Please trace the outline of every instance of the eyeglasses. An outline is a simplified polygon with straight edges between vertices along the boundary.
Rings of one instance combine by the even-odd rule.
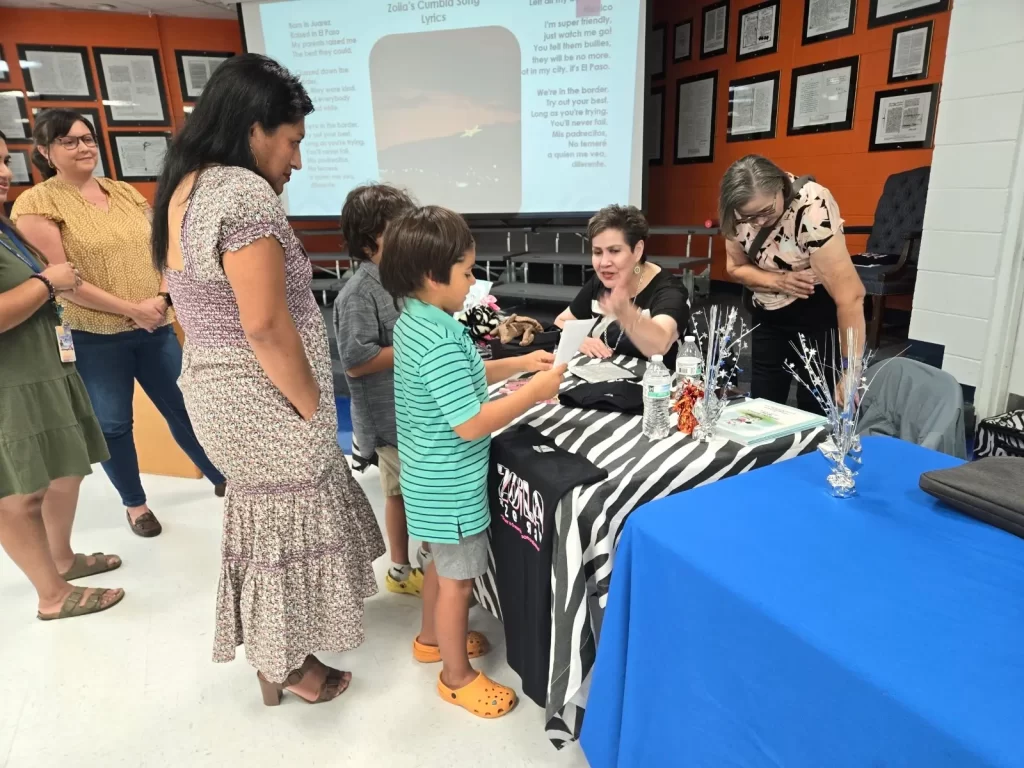
[[[775,217],[776,213],[775,205],[766,208],[752,214],[742,215],[737,216],[736,223],[741,224],[747,224],[763,222]]]
[[[94,135],[90,134],[79,136],[67,136],[56,139],[55,142],[61,145],[65,150],[72,151],[76,150],[79,146],[80,142],[89,148],[95,147],[97,143]]]

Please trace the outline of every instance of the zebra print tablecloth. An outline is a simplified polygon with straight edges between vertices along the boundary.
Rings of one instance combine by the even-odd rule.
[[[596,648],[597,637],[606,604],[616,545],[623,525],[630,513],[647,502],[813,451],[825,435],[822,429],[809,431],[751,448],[721,440],[706,445],[676,432],[665,440],[653,442],[642,436],[641,416],[579,410],[551,404],[536,406],[513,424],[527,423],[553,439],[561,448],[580,454],[609,472],[607,481],[571,491],[555,511],[557,537],[552,562],[553,614],[550,673],[546,712],[548,737],[558,749],[579,738]],[[476,581],[476,596],[481,605],[500,620],[501,614],[494,577],[494,559],[491,555],[489,572]],[[642,373],[643,362],[619,356],[614,362]],[[568,375],[563,390],[582,382]],[[490,388],[494,398],[501,385]]]

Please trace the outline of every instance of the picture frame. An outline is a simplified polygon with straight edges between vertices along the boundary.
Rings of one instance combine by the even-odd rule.
[[[777,53],[781,11],[780,0],[767,0],[757,5],[742,9],[739,13],[737,26],[736,61],[742,61]]]
[[[169,110],[159,51],[155,49],[115,48],[93,47],[93,54],[108,127],[164,127],[169,125]]]
[[[692,52],[693,19],[689,18],[675,24],[673,28],[673,63],[680,63],[692,59],[693,51]]]
[[[97,166],[93,173],[93,177],[101,177],[114,178],[111,174],[112,168],[110,164],[99,111],[95,108],[81,107],[71,107],[75,111],[82,115],[88,122],[92,128],[97,141],[97,146],[99,155]],[[38,120],[40,115],[52,107],[33,107],[32,114],[34,119]]]
[[[920,80],[928,77],[934,22],[930,19],[924,22],[894,28],[891,47],[888,71],[888,84]]]
[[[729,25],[729,0],[721,0],[702,8],[701,43],[701,51],[700,58],[705,59],[726,54],[728,49]]]
[[[4,49],[2,45],[0,45],[0,83],[10,83],[10,66],[7,62],[6,58],[4,54]]]
[[[664,161],[663,155],[664,137],[664,105],[665,85],[657,85],[650,89],[647,105],[647,116],[645,120],[646,154],[649,165],[662,165]]]
[[[182,99],[183,103],[194,103],[199,97],[213,71],[222,63],[237,54],[232,52],[216,51],[178,50],[174,51]]]
[[[910,149],[930,149],[933,142],[940,86],[934,83],[875,92],[874,103],[868,152]]]
[[[163,157],[170,144],[171,136],[170,132],[118,131],[110,131],[109,134],[114,165],[119,181],[156,181],[162,169]]]
[[[667,27],[665,23],[659,23],[651,26],[648,49],[649,65],[649,74],[652,79],[664,78],[666,71],[666,43]]]
[[[869,29],[909,20],[950,10],[950,0],[869,0],[869,7],[867,25]]]
[[[857,88],[859,57],[854,56],[793,69],[791,75],[787,135],[797,135],[850,130],[853,125]]]
[[[30,187],[35,183],[32,171],[33,166],[31,160],[31,146],[17,146],[12,144],[8,144],[8,150],[11,156],[11,163],[10,167],[14,175],[11,181],[11,187]]]
[[[674,164],[710,163],[714,161],[714,142],[716,122],[718,71],[714,70],[693,76],[681,78],[676,81],[676,111],[674,127]]]
[[[32,138],[32,132],[27,111],[25,94],[20,90],[2,90],[0,94],[0,129],[7,137],[8,143],[31,142]]]
[[[854,34],[856,16],[857,0],[844,0],[848,7],[844,9],[840,4],[841,0],[804,0],[804,11],[801,43],[807,45]]]
[[[55,45],[17,44],[16,49],[23,75],[28,99],[42,101],[96,101],[96,92],[90,66],[87,47],[79,46],[61,46]]]
[[[781,71],[778,70],[729,82],[729,103],[726,139],[728,143],[772,138],[776,136],[781,75]]]

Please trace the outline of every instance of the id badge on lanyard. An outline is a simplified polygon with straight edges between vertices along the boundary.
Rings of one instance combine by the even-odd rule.
[[[71,329],[63,324],[63,309],[54,299],[53,304],[58,317],[59,324],[55,328],[58,351],[62,363],[71,363],[76,362],[76,357]],[[2,230],[7,235],[14,247],[13,249],[6,240],[0,239],[0,244],[32,270],[34,274],[40,275],[42,271],[35,259],[25,250],[14,233],[3,226]]]

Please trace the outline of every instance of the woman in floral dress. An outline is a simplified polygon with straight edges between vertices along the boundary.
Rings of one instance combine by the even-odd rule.
[[[288,222],[279,197],[293,170],[301,167],[299,147],[312,104],[300,81],[264,55],[246,54],[221,64],[167,155],[158,190],[153,227],[153,249],[158,268],[165,271],[173,302],[186,337],[180,386],[196,433],[208,454],[228,479],[214,653],[214,661],[230,661],[243,643],[249,663],[256,667],[266,705],[278,704],[285,689],[312,703],[332,700],[346,689],[351,675],[324,666],[312,653],[351,650],[363,641],[363,600],[377,592],[371,562],[384,553],[383,540],[365,495],[353,479],[336,441],[337,421],[326,330],[311,291],[311,264]]]

